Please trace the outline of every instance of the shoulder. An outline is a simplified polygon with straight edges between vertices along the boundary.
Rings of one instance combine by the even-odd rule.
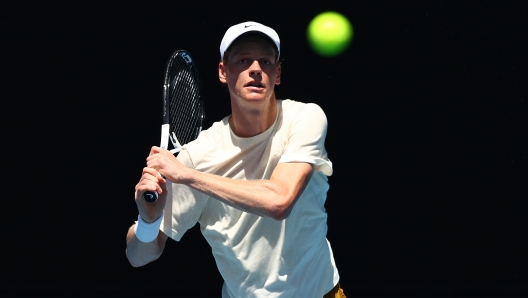
[[[310,125],[310,123],[317,125],[326,124],[327,120],[326,115],[322,108],[318,105],[314,103],[305,103],[287,99],[281,101],[282,111],[283,117],[286,123],[302,123],[305,125]]]
[[[324,112],[322,108],[318,105],[314,103],[305,103],[296,101],[289,99],[284,99],[286,100],[281,100],[282,109],[285,114],[309,114],[320,115],[326,117]]]

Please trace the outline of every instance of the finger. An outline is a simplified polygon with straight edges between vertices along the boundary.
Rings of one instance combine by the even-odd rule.
[[[148,173],[145,173],[141,178],[139,184],[141,185],[146,184],[150,184],[155,183],[153,184],[158,184],[158,181],[157,176],[152,175]]]
[[[143,175],[148,174],[152,175],[153,176],[157,176],[158,174],[158,173],[154,168],[148,167],[144,167],[143,170]]]
[[[159,172],[160,168],[160,164],[158,159],[155,159],[147,161],[146,166],[153,169],[157,172]]]
[[[158,192],[160,188],[155,184],[141,184],[136,187],[136,195],[137,193],[136,199],[143,197],[143,194],[146,192]]]
[[[159,158],[160,154],[161,153],[154,153],[150,155],[145,159],[148,161],[153,160]]]
[[[158,181],[157,177],[149,174],[145,174],[141,179],[140,184],[158,183]]]
[[[155,177],[151,176],[149,177],[145,177],[147,178],[141,180],[141,182],[137,185],[136,190],[140,192],[151,191],[155,192],[160,193],[162,192],[162,188],[159,183],[159,180]]]
[[[142,175],[140,179],[140,183],[142,179],[149,179],[153,181],[157,181],[157,178],[156,178],[159,174],[159,172],[155,169],[151,167],[145,167],[145,168]]]
[[[150,150],[149,156],[153,154],[159,153],[162,149],[161,148],[157,146],[153,146],[152,148],[151,146],[151,152]]]
[[[164,179],[161,175],[157,177],[158,179],[158,184],[161,190],[166,189],[166,179]],[[159,192],[160,195],[163,192]]]
[[[155,183],[158,183],[158,177],[160,174],[156,171],[152,169],[149,169],[149,171],[145,171],[140,180],[140,184],[143,183],[148,183],[148,181]]]

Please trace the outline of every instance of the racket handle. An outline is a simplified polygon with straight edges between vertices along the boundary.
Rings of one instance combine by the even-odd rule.
[[[143,199],[148,202],[151,203],[152,203],[156,202],[158,198],[158,194],[157,192],[147,191],[143,193]]]

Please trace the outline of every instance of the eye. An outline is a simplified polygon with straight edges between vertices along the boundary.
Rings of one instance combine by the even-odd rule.
[[[248,60],[244,59],[240,59],[236,62],[239,64],[243,64]]]

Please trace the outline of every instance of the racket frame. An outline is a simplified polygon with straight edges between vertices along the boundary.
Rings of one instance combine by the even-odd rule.
[[[202,98],[203,94],[199,77],[197,70],[192,58],[186,50],[176,50],[171,56],[167,63],[165,77],[163,95],[163,121],[161,135],[160,148],[168,150],[169,140],[170,140],[174,148],[169,151],[174,154],[175,154],[180,152],[182,147],[175,133],[171,128],[170,109],[171,76],[170,74],[173,63],[177,56],[181,56],[186,63],[194,81],[196,83],[198,90],[200,106],[199,113],[199,122],[195,132],[194,139],[199,135],[202,127],[204,115],[204,103]],[[145,192],[143,198],[148,202],[153,203],[157,201],[158,197],[158,192]]]

